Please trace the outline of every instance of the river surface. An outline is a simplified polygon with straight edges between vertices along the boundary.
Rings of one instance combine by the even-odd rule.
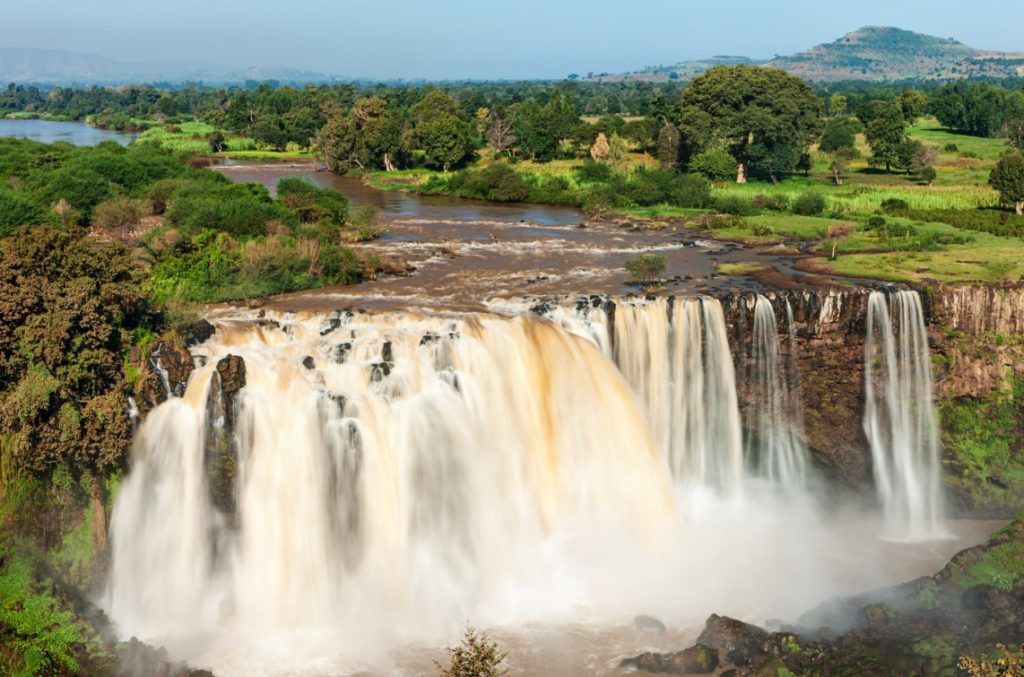
[[[353,207],[369,204],[380,209],[378,223],[384,233],[379,240],[352,246],[360,255],[375,255],[391,269],[410,274],[388,275],[353,286],[309,291],[275,297],[268,305],[281,310],[329,310],[349,306],[365,308],[433,308],[477,310],[493,299],[562,297],[582,293],[630,294],[642,292],[623,267],[629,257],[643,253],[658,253],[666,257],[665,288],[670,294],[691,295],[726,289],[757,291],[766,288],[753,277],[719,275],[717,265],[728,263],[747,263],[765,266],[760,276],[776,288],[799,276],[802,285],[831,284],[828,280],[794,272],[792,250],[779,247],[749,247],[714,240],[699,231],[674,222],[645,227],[629,219],[589,219],[579,210],[555,206],[493,203],[448,197],[375,190],[353,177],[341,177],[306,164],[259,164],[231,163],[215,167],[234,181],[259,183],[272,190],[283,177],[299,177],[344,193]]]
[[[99,129],[83,123],[40,120],[24,120],[0,119],[0,137],[24,138],[44,143],[64,142],[79,146],[94,146],[105,141],[114,141],[122,145],[129,145],[138,135]]]

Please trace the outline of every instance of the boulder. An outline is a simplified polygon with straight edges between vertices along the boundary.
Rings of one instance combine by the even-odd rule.
[[[663,654],[648,652],[635,657],[624,659],[619,663],[622,668],[641,670],[652,673],[684,675],[699,674],[710,674],[718,668],[719,660],[717,651],[703,645],[698,644],[685,650],[673,653]]]

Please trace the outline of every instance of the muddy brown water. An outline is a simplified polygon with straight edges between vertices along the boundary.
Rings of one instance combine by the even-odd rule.
[[[495,307],[490,300],[603,293],[616,294],[640,293],[622,267],[628,257],[641,252],[661,252],[668,262],[666,294],[699,294],[723,290],[758,291],[767,285],[831,283],[796,271],[792,252],[783,248],[751,247],[712,241],[693,229],[669,225],[661,229],[641,228],[627,222],[590,222],[577,210],[546,206],[493,204],[442,197],[377,191],[354,179],[317,171],[310,165],[268,165],[236,164],[217,167],[233,180],[257,182],[272,189],[281,178],[298,176],[343,192],[354,206],[370,204],[378,208],[384,236],[376,242],[353,245],[359,252],[410,263],[415,271],[406,277],[390,276],[356,285],[282,295],[268,300],[266,305],[277,310],[323,311],[349,307],[372,309],[478,310]],[[618,622],[571,622],[485,629],[508,653],[507,664],[516,675],[625,675],[618,661],[645,651],[678,651],[694,643],[709,612],[725,613],[756,624],[768,621],[739,602],[719,600],[712,606],[694,599],[680,602],[686,611],[676,619],[666,617],[667,631],[659,634],[636,629],[628,616]],[[849,595],[889,586],[939,571],[954,553],[985,540],[1002,522],[971,520],[949,520],[950,539],[925,543],[878,543],[878,524],[869,519],[853,519],[839,527],[850,541],[863,545],[824,555],[818,564],[834,574],[830,595]],[[441,647],[410,646],[395,652],[389,669],[358,674],[437,674],[436,662],[446,663],[447,655]],[[755,277],[716,275],[716,263],[766,263],[769,272]],[[798,579],[789,582],[795,592],[803,585]],[[870,550],[871,555],[854,555],[860,550]]]
[[[766,265],[772,279],[800,279],[809,284],[821,281],[794,270],[791,250],[781,247],[748,247],[709,239],[698,231],[670,223],[661,228],[642,228],[628,221],[588,221],[579,210],[541,205],[499,204],[453,198],[376,190],[351,177],[341,177],[306,164],[232,164],[215,167],[234,181],[260,183],[272,190],[283,177],[299,177],[343,192],[354,206],[369,204],[378,208],[383,235],[379,240],[352,246],[359,252],[414,267],[415,273],[404,277],[387,276],[358,285],[301,292],[274,297],[268,305],[279,310],[329,310],[348,306],[392,309],[412,307],[478,310],[483,302],[492,298],[545,297],[577,294],[625,294],[641,292],[624,269],[625,260],[638,253],[656,252],[666,256],[666,293],[692,295],[733,288],[746,292],[763,288],[753,277],[718,275],[715,266],[720,263],[754,263]]]

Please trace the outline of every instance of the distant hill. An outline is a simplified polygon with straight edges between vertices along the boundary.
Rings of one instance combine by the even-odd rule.
[[[916,79],[929,80],[946,80],[964,77],[993,79],[1024,76],[1024,54],[977,50],[951,38],[940,38],[891,27],[867,26],[834,41],[790,56],[779,56],[765,62],[743,57],[714,57],[704,60],[681,62],[671,66],[661,66],[623,74],[603,74],[588,79],[599,81],[638,80],[656,82],[690,79],[716,65],[742,63],[761,64],[782,69],[810,81],[827,81],[850,80],[883,81]]]
[[[62,50],[0,48],[0,85],[11,82],[50,85],[77,85],[94,84],[111,85],[131,83],[203,81],[212,84],[242,83],[248,80],[277,80],[283,82],[316,82],[333,80],[332,76],[296,69],[269,67],[235,68],[205,61],[186,61],[135,63],[120,62],[101,56]]]
[[[636,80],[654,82],[664,82],[672,80],[688,80],[716,66],[725,65],[758,64],[765,62],[742,56],[733,56],[720,55],[702,59],[685,61],[669,66],[658,66],[648,67],[640,71],[621,74],[603,74],[590,77],[589,81],[616,82],[626,80]]]
[[[934,37],[896,28],[869,26],[851,33],[834,42],[817,46],[809,51],[770,60],[768,64],[812,81],[851,80],[953,79],[963,77],[990,78],[1004,78],[1024,75],[1024,54],[983,51],[969,47],[954,39]]]

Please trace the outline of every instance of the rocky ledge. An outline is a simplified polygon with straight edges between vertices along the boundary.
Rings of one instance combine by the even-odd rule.
[[[623,660],[620,666],[658,674],[715,674],[737,677],[793,674],[846,675],[953,675],[962,656],[991,655],[998,643],[1016,647],[1024,637],[1024,514],[985,543],[960,552],[938,573],[902,585],[851,598],[831,600],[802,616],[797,623],[774,632],[727,617],[711,615],[695,645],[677,653],[648,653]]]

